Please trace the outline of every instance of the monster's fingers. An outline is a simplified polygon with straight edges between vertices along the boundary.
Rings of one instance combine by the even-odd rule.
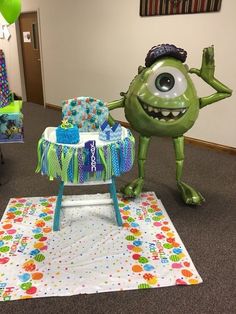
[[[108,122],[110,126],[113,126],[114,125],[116,121],[114,119],[111,115],[110,113],[108,116]]]
[[[204,48],[203,53],[203,63],[206,65],[213,65],[214,67],[214,46],[210,46],[212,47]]]
[[[214,47],[212,46],[207,48],[204,48],[203,52],[202,61],[201,71],[201,75],[204,80],[208,81],[211,76],[211,79],[214,75],[215,68],[214,51]]]

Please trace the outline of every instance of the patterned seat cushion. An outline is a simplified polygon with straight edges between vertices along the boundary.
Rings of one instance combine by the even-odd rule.
[[[62,110],[62,115],[63,119],[67,118],[70,123],[78,126],[80,131],[84,132],[99,131],[99,128],[108,117],[108,109],[105,105],[103,101],[89,97],[80,97],[72,99],[63,102],[62,105],[63,105]]]

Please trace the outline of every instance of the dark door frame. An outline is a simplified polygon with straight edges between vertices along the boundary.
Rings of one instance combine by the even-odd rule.
[[[21,86],[23,95],[22,96],[24,102],[27,99],[26,94],[25,79],[24,70],[23,57],[22,53],[21,36],[19,23],[18,19],[15,24],[16,24],[16,35],[18,54],[19,64],[20,70]],[[42,81],[43,97],[44,103],[43,107],[46,108],[45,89],[45,80],[43,63],[42,42],[41,30],[40,15],[40,10],[39,8],[35,10],[26,11],[22,11],[21,14],[28,13],[35,13],[37,14],[37,18],[39,41],[40,58],[41,60],[40,65],[41,69]]]

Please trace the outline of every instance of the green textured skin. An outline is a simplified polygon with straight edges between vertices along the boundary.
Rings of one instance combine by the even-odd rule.
[[[215,68],[214,53],[214,46],[203,49],[202,64],[200,70],[193,68],[188,71],[187,67],[178,60],[171,57],[163,57],[156,61],[152,66],[145,68],[139,66],[138,74],[133,80],[130,85],[127,93],[122,93],[123,98],[112,102],[108,104],[109,110],[124,107],[126,119],[128,120],[132,128],[139,133],[138,164],[138,178],[134,180],[121,189],[126,197],[133,197],[138,196],[141,192],[144,184],[145,170],[145,164],[151,136],[172,137],[175,151],[176,165],[176,178],[177,186],[185,203],[191,205],[200,205],[204,200],[203,196],[193,188],[182,181],[184,158],[184,133],[188,131],[193,125],[197,119],[200,109],[210,104],[231,96],[232,91],[214,77]],[[148,87],[148,82],[150,75],[153,75],[154,70],[162,66],[174,68],[181,72],[184,76],[187,82],[186,88],[182,94],[174,98],[162,98],[152,93]],[[158,109],[176,109],[187,108],[186,112],[179,118],[174,121],[163,122],[152,118],[144,111],[142,104],[144,103]],[[198,98],[194,85],[188,73],[192,73],[197,75],[201,78],[209,85],[216,90],[216,93],[206,97]],[[114,123],[113,118],[109,114],[109,122]]]

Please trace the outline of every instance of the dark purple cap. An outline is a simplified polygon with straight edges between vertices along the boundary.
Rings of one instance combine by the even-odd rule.
[[[162,45],[158,45],[151,48],[148,53],[145,60],[145,65],[146,67],[150,67],[155,61],[162,57],[172,57],[177,59],[184,63],[187,57],[187,53],[184,49],[180,48],[178,48],[174,45],[170,44],[160,44]]]

